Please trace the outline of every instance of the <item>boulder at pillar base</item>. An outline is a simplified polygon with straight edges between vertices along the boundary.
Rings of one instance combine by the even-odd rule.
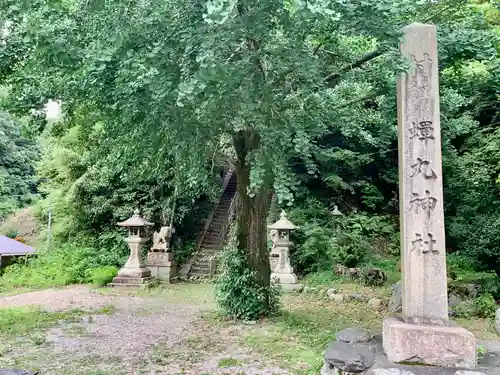
[[[396,363],[416,363],[439,366],[460,367],[471,367],[475,366],[477,361],[476,346],[476,339],[472,333],[461,327],[452,325],[444,326],[416,324],[406,323],[396,318],[389,318],[384,320],[383,329],[383,347],[389,361]]]

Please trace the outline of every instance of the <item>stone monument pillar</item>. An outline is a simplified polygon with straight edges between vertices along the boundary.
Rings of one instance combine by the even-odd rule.
[[[130,255],[124,267],[119,270],[118,274],[109,285],[112,286],[124,286],[143,287],[151,280],[151,273],[142,260],[141,251],[143,246],[147,240],[145,229],[153,224],[140,217],[138,210],[135,210],[133,216],[125,221],[117,224],[120,226],[128,228],[129,234],[127,240],[130,250]]]
[[[451,323],[448,319],[446,256],[443,204],[438,68],[436,29],[435,25],[413,24],[404,29],[405,36],[401,48],[402,53],[411,60],[412,69],[398,80],[398,112],[400,216],[402,271],[403,320],[391,318],[384,321],[383,346],[389,360],[396,362],[404,361],[446,366],[463,365],[473,365],[476,361],[475,338],[470,332]]]
[[[278,279],[281,285],[284,290],[295,290],[303,288],[303,285],[297,283],[297,277],[294,273],[293,268],[290,263],[290,250],[294,243],[290,239],[290,231],[297,228],[294,224],[287,219],[285,211],[281,212],[280,219],[267,227],[271,229],[273,245],[270,254],[270,261],[272,268],[271,279]]]
[[[173,256],[170,245],[172,235],[176,230],[172,227],[168,226],[160,227],[160,231],[153,234],[153,244],[148,254],[147,265],[153,277],[163,283],[170,283],[175,275],[176,268],[173,260]]]

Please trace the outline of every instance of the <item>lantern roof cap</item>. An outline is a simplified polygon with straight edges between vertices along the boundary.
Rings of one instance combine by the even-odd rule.
[[[284,210],[281,212],[280,219],[276,222],[268,226],[269,229],[286,230],[290,230],[297,229],[298,227],[288,220],[286,212]]]
[[[142,227],[155,225],[153,223],[149,222],[140,216],[140,212],[137,208],[135,211],[134,209],[134,214],[128,219],[122,222],[120,222],[116,225],[123,227]]]
[[[343,213],[339,210],[337,205],[334,205],[332,212],[331,212],[333,216],[343,216]]]

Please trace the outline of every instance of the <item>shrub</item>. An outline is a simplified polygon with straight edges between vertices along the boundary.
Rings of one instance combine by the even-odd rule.
[[[314,272],[307,275],[304,279],[304,283],[311,286],[322,285],[330,285],[342,281],[342,277],[337,275],[331,270],[324,271]]]
[[[370,244],[360,232],[355,231],[351,232],[341,232],[334,238],[333,243],[331,257],[335,263],[339,263],[348,267],[354,267],[360,264],[365,260],[370,248]]]
[[[118,268],[114,266],[107,266],[95,268],[88,270],[89,278],[92,283],[97,286],[104,286],[108,284],[116,276],[118,272]]]
[[[101,250],[89,247],[81,247],[73,245],[65,245],[49,250],[44,249],[40,250],[36,258],[30,258],[25,265],[15,264],[6,268],[4,273],[0,281],[0,285],[5,289],[9,289],[19,287],[28,287],[41,288],[53,286],[61,286],[76,283],[88,283],[93,281],[89,270],[101,268],[107,266],[117,266],[123,263],[124,257],[117,253],[113,253],[106,250]]]
[[[9,238],[14,239],[19,236],[19,231],[15,230],[10,230],[6,232],[5,236]]]
[[[275,314],[279,311],[280,305],[280,289],[276,284],[272,283],[269,287],[265,287],[257,283],[254,273],[249,270],[245,251],[237,248],[234,244],[230,244],[221,253],[219,259],[220,273],[215,281],[216,301],[225,314],[237,319],[248,320],[256,320],[264,316],[270,316]]]
[[[333,217],[328,206],[313,198],[307,198],[302,204],[290,211],[290,219],[301,228],[292,234],[296,249],[292,254],[292,263],[298,272],[315,272],[331,269],[332,263],[339,263],[349,267],[355,267],[372,258],[376,255],[399,255],[399,235],[396,222],[392,217],[359,213],[337,217]]]
[[[484,318],[494,318],[497,307],[496,301],[491,294],[487,293],[474,299],[466,301],[457,306],[455,309],[456,314],[460,317],[467,318],[475,317]]]
[[[463,256],[474,262],[474,269],[479,270],[486,270],[493,271],[500,276],[500,215],[496,214],[478,214],[466,222],[465,219],[456,219],[450,223],[449,234],[457,238],[458,248]]]

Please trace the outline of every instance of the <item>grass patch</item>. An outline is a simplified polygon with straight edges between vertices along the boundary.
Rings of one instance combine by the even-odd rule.
[[[236,367],[240,365],[240,363],[238,360],[228,357],[230,358],[223,358],[218,361],[218,365],[221,369],[222,368]]]
[[[298,374],[318,374],[322,365],[322,355],[328,343],[334,340],[337,332],[342,329],[350,327],[363,327],[375,332],[381,330],[382,321],[389,313],[382,311],[377,311],[368,307],[364,304],[353,302],[337,304],[324,298],[319,298],[313,295],[303,294],[299,295],[287,295],[284,299],[284,308],[281,315],[257,325],[244,336],[243,343],[252,347],[264,355],[293,370]],[[353,289],[364,288],[353,284]]]
[[[15,307],[0,309],[0,335],[23,335],[31,331],[49,327],[62,320],[67,321],[74,321],[86,313],[82,310],[76,309],[65,312],[50,312],[42,311],[39,307],[31,306],[27,307]]]
[[[93,312],[96,314],[101,314],[108,315],[113,314],[116,310],[116,309],[112,304],[108,304],[106,305],[101,307],[95,311]]]
[[[332,269],[328,271],[320,271],[309,274],[303,279],[303,283],[309,286],[322,286],[336,284],[343,282],[345,279],[335,274]]]

